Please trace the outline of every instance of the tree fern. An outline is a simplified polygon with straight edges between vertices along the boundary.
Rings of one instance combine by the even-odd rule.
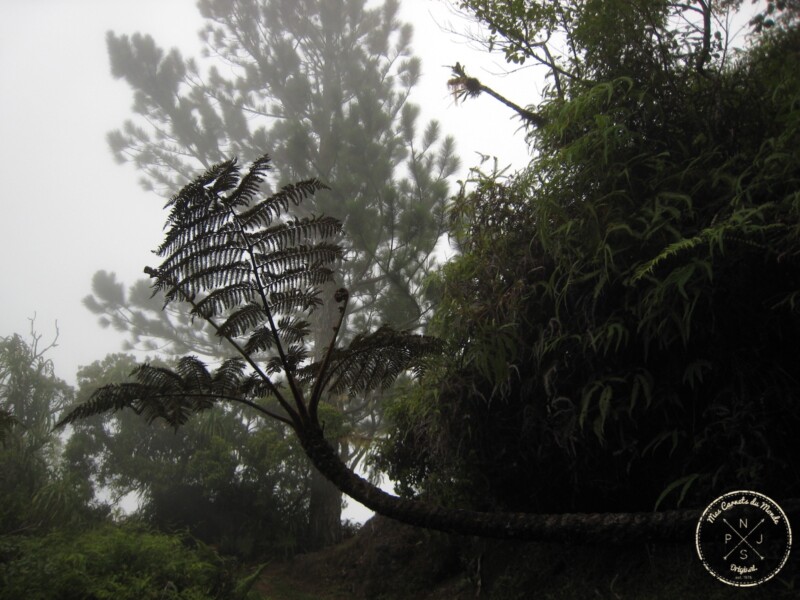
[[[433,339],[384,327],[371,335],[358,336],[349,349],[335,349],[335,338],[320,365],[308,364],[310,324],[305,317],[323,303],[320,287],[335,278],[331,266],[345,257],[337,239],[341,234],[341,222],[327,216],[294,217],[290,210],[325,186],[314,179],[287,185],[269,197],[258,199],[259,186],[271,165],[267,156],[257,159],[243,176],[234,159],[216,165],[183,188],[169,202],[165,239],[155,252],[164,260],[159,266],[146,268],[156,290],[164,290],[166,302],[187,301],[192,307],[192,315],[208,321],[220,337],[233,345],[241,357],[224,362],[214,374],[196,357],[183,357],[174,369],[143,365],[133,373],[137,382],[104,387],[62,419],[60,426],[94,414],[129,408],[150,421],[160,418],[177,428],[191,416],[221,400],[246,403],[266,415],[281,420],[299,430],[311,424],[323,392],[362,391],[388,384],[406,369],[419,367],[423,358],[439,349]],[[333,299],[341,305],[339,326],[344,318],[348,294],[340,290]],[[276,412],[258,403],[268,396],[275,396],[282,410]]]
[[[173,369],[144,364],[133,371],[135,381],[102,387],[60,420],[58,427],[95,414],[130,409],[150,422],[160,418],[174,428],[183,425],[193,414],[210,409],[219,402],[239,403],[291,427],[314,466],[338,488],[379,513],[416,525],[465,534],[517,539],[602,539],[608,542],[653,538],[680,539],[690,535],[698,511],[641,514],[557,515],[486,513],[444,508],[389,495],[349,470],[325,437],[319,415],[319,403],[326,394],[361,393],[388,385],[404,372],[421,372],[428,358],[443,353],[442,343],[433,338],[386,327],[356,336],[347,348],[337,348],[336,339],[347,313],[349,291],[339,288],[330,299],[322,296],[321,286],[334,280],[333,263],[345,258],[336,240],[341,234],[341,224],[333,218],[313,216],[298,220],[288,212],[322,185],[314,180],[288,186],[263,201],[256,198],[259,184],[270,163],[264,156],[242,177],[234,160],[218,164],[191,183],[170,200],[165,240],[156,253],[164,259],[160,266],[147,268],[155,289],[165,291],[166,302],[187,301],[194,316],[205,320],[240,356],[223,362],[213,373],[196,356],[183,357]],[[326,301],[338,306],[338,317],[329,346],[314,354],[323,358],[312,364],[306,316]]]

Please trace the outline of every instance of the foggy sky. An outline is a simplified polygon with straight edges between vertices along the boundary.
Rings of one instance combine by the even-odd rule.
[[[161,48],[177,47],[185,56],[199,56],[201,45],[197,34],[203,22],[191,0],[2,0],[0,8],[0,70],[3,82],[0,97],[0,277],[1,286],[0,335],[28,334],[30,318],[36,315],[36,328],[45,342],[51,340],[58,320],[59,346],[50,352],[58,376],[73,384],[77,367],[103,358],[108,353],[121,351],[122,334],[97,326],[97,317],[83,307],[80,300],[90,292],[92,274],[101,269],[115,272],[125,285],[143,277],[142,268],[155,260],[150,251],[161,241],[164,199],[139,188],[135,167],[114,163],[104,137],[131,115],[132,96],[127,84],[111,77],[105,42],[105,32],[151,34]],[[440,24],[462,32],[471,25],[457,19],[442,0],[407,0],[402,3],[402,18],[415,24],[414,51],[422,60],[423,76],[410,100],[422,106],[421,123],[435,117],[442,122],[442,133],[454,135],[462,165],[461,176],[478,161],[477,152],[499,156],[500,164],[524,165],[527,153],[519,121],[491,98],[480,98],[456,106],[446,87],[450,66],[459,60],[472,73],[524,105],[535,100],[536,87],[530,70],[505,79],[491,75],[506,68],[501,56],[470,48],[465,39],[442,30]]]

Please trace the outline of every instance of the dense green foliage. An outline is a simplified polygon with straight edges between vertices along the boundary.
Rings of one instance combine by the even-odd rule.
[[[252,586],[252,577],[236,579],[232,564],[223,560],[210,548],[201,544],[187,545],[180,538],[128,527],[104,526],[81,532],[72,530],[58,531],[42,537],[0,537],[0,600],[62,600],[68,598],[91,600],[214,600],[219,599],[242,600],[259,597],[248,591]]]
[[[0,414],[3,426],[0,432],[0,534],[19,532],[40,533],[60,524],[90,520],[103,512],[102,508],[90,505],[91,491],[87,481],[71,471],[62,461],[60,438],[51,431],[62,410],[73,401],[74,390],[54,374],[53,364],[47,357],[47,353],[55,343],[45,346],[41,342],[42,336],[34,331],[32,322],[30,339],[26,340],[18,334],[0,338]]]
[[[442,274],[443,301],[432,330],[450,340],[455,355],[417,395],[393,407],[395,425],[382,462],[410,493],[417,489],[469,495],[478,504],[530,510],[645,510],[679,504],[702,504],[711,494],[744,485],[782,498],[800,494],[795,433],[800,423],[798,366],[800,214],[800,37],[795,27],[772,33],[735,58],[686,43],[686,34],[670,20],[671,5],[645,2],[589,3],[570,29],[580,76],[565,77],[537,108],[546,124],[530,133],[536,152],[529,168],[509,178],[483,174],[454,201],[451,219],[461,253]],[[509,10],[502,17],[522,24],[523,15]],[[494,21],[495,32],[510,31],[504,21]]]
[[[201,415],[177,431],[161,423],[150,427],[133,413],[121,412],[110,418],[95,418],[77,423],[64,451],[72,471],[92,480],[98,490],[104,489],[118,498],[135,492],[139,504],[137,515],[161,531],[188,531],[196,538],[215,545],[221,552],[247,558],[262,556],[284,556],[304,547],[307,524],[309,466],[282,425],[257,419],[252,413],[229,407]],[[86,401],[98,386],[129,381],[137,362],[130,355],[112,355],[79,370],[77,401]]]
[[[255,578],[237,579],[234,562],[221,560],[214,551],[183,536],[151,533],[109,523],[109,508],[93,499],[93,485],[109,486],[112,491],[127,491],[124,484],[150,474],[140,459],[141,445],[150,443],[157,448],[170,448],[161,435],[143,435],[127,431],[122,420],[109,430],[85,424],[70,436],[66,444],[52,428],[76,395],[71,387],[55,375],[53,363],[46,357],[56,340],[46,347],[32,328],[29,342],[19,335],[0,338],[0,412],[7,417],[0,445],[0,596],[3,600],[81,598],[167,598],[200,600],[206,598],[245,598]],[[78,399],[86,392],[84,386],[101,384],[104,376],[130,372],[124,356],[118,356],[101,366],[96,364],[81,371]],[[127,477],[126,482],[112,481],[103,468],[108,453],[128,452],[129,470],[113,475]],[[98,465],[87,459],[80,445],[101,442],[103,434],[119,437],[121,443],[106,447]],[[151,501],[149,508],[166,512],[165,504],[185,520],[187,509],[204,507],[194,498],[173,499],[173,503]],[[164,529],[176,529],[176,523],[163,518],[158,523]],[[274,541],[281,524],[276,523],[267,543]],[[263,493],[260,502],[270,502],[272,495]],[[214,540],[227,540],[217,531]],[[214,455],[213,444],[206,454]],[[158,489],[157,477],[151,487]],[[274,514],[275,508],[263,512]],[[213,514],[213,506],[205,514]]]

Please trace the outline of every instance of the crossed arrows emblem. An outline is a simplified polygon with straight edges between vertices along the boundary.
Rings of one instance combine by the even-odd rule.
[[[764,558],[746,539],[766,520],[762,518],[754,528],[744,536],[741,535],[737,529],[730,524],[727,520],[723,518],[723,522],[740,538],[739,542],[723,557],[726,560],[742,543],[746,544],[762,561]]]

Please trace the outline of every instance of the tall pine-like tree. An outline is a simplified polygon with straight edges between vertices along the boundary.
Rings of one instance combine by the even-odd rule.
[[[398,2],[389,0],[368,9],[364,0],[202,0],[197,4],[206,22],[202,32],[205,60],[185,59],[177,50],[163,51],[149,35],[119,36],[109,32],[107,40],[113,76],[126,80],[134,92],[133,118],[107,137],[116,159],[132,163],[141,171],[144,188],[166,195],[188,181],[193,174],[233,154],[247,161],[268,151],[275,159],[274,185],[315,176],[329,186],[306,204],[309,213],[325,213],[343,221],[346,233],[346,260],[340,264],[341,282],[351,291],[353,308],[344,329],[362,330],[385,323],[404,328],[420,326],[430,307],[422,286],[433,263],[433,251],[444,229],[443,209],[448,193],[447,179],[457,167],[452,138],[442,138],[436,121],[418,127],[419,108],[407,101],[420,75],[420,61],[411,55],[412,27],[398,21]],[[211,331],[159,309],[163,303],[149,301],[142,281],[132,286],[129,293],[108,274],[98,273],[86,305],[109,323],[130,333],[133,341],[160,345],[176,355],[190,346],[196,351],[224,352]],[[322,546],[338,540],[342,496],[321,478],[314,482],[310,509],[314,543]],[[334,307],[321,308],[313,321],[313,345],[318,356],[327,347],[335,318]],[[349,410],[352,428],[362,426],[368,439],[375,429],[374,403],[361,400],[362,410]],[[338,449],[351,463],[364,453],[342,439]]]

